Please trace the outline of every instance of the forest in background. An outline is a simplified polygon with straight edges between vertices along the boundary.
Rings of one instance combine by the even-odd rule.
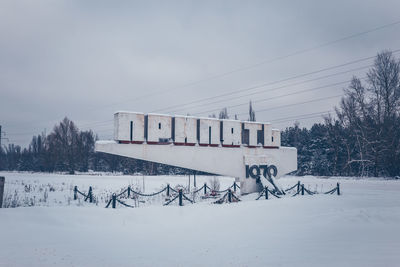
[[[343,90],[345,94],[336,108],[335,116],[324,117],[324,123],[316,123],[309,129],[300,127],[299,123],[295,122],[294,126],[286,128],[281,134],[282,146],[292,146],[298,148],[298,168],[295,175],[398,177],[400,173],[400,61],[396,59],[390,51],[385,51],[378,54],[375,60],[374,65],[367,73],[367,78],[362,80],[354,76],[348,87]],[[97,136],[91,131],[80,131],[74,122],[65,117],[48,135],[42,134],[33,137],[30,144],[26,149],[12,143],[5,147],[0,147],[0,170],[17,171],[56,172],[67,172],[72,174],[76,171],[85,172],[89,171],[122,172],[126,174],[140,173],[153,175],[160,174],[188,174],[194,171],[165,165],[101,153],[94,153],[94,146]],[[249,121],[256,121],[256,114],[250,102],[249,113]],[[218,117],[222,119],[230,118],[227,109],[223,107]]]

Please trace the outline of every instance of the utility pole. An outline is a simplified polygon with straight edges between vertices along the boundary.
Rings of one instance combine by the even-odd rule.
[[[0,177],[0,208],[2,208],[3,199],[4,187],[5,181],[5,177]]]
[[[0,124],[0,150],[2,147],[2,140],[4,139],[8,141],[8,138],[3,138],[3,133],[5,136],[5,132],[2,132],[2,127]]]

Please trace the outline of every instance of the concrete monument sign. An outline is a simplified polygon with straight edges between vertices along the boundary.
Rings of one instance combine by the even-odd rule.
[[[278,178],[297,169],[297,149],[289,147],[280,147],[280,131],[272,128],[270,123],[253,122],[210,118],[201,118],[186,116],[174,116],[159,114],[148,114],[133,112],[117,112],[114,116],[114,141],[96,141],[96,151],[156,162],[185,168],[228,176],[235,177],[241,182],[241,193],[249,193],[259,191],[264,185],[280,190]]]

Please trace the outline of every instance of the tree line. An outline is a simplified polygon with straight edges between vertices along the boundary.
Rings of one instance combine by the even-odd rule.
[[[287,128],[282,134],[282,144],[297,147],[299,167],[297,174],[364,176],[388,176],[393,177],[400,176],[400,63],[389,50],[378,54],[375,59],[373,67],[368,71],[365,81],[357,77],[353,77],[348,87],[344,90],[345,94],[336,110],[336,118],[326,117],[324,124],[315,124],[309,129],[300,129],[297,123],[294,127]]]
[[[298,122],[282,131],[282,146],[295,146],[298,150],[298,170],[294,173],[298,175],[361,176],[387,176],[394,177],[400,175],[400,61],[396,59],[390,51],[385,51],[378,54],[371,69],[367,72],[367,78],[363,81],[355,76],[344,90],[345,94],[335,111],[336,117],[329,116],[324,118],[324,123],[316,123],[309,129],[300,127]],[[188,174],[194,171],[165,165],[101,153],[94,153],[94,146],[97,136],[91,131],[80,131],[74,123],[65,117],[48,135],[41,134],[33,137],[29,146],[23,149],[19,146],[11,144],[4,148],[0,148],[0,170],[34,171],[43,172],[65,172],[72,173],[76,171],[85,172],[89,170],[115,172],[153,174]],[[255,121],[255,112],[250,101],[248,121]],[[227,109],[223,108],[219,114],[220,120],[229,118]]]
[[[94,148],[95,142],[98,138],[91,130],[87,131],[80,131],[72,120],[65,118],[55,126],[51,133],[47,135],[43,134],[34,136],[29,146],[23,149],[19,145],[10,144],[6,147],[0,149],[0,170],[19,171],[50,172],[65,172],[73,174],[77,171],[82,172],[86,172],[90,170],[106,172],[122,172],[126,174],[140,173],[148,175],[167,174],[191,174],[193,171],[176,167],[103,153],[95,153]]]

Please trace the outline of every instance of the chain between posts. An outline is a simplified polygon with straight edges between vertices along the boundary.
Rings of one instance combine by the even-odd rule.
[[[196,190],[191,193],[197,193],[202,190],[203,190],[206,185],[203,185],[203,186]]]
[[[127,207],[134,208],[135,208],[135,207],[125,203],[125,202],[122,201],[118,199],[116,199],[117,201],[118,202],[123,205]]]
[[[184,199],[188,201],[193,204],[194,202],[194,201],[190,199],[184,194],[182,189],[179,189],[178,193],[175,197],[164,204],[164,206],[167,206],[168,205],[177,199],[179,199],[179,206],[183,206],[183,199]]]
[[[264,187],[263,192],[262,190],[261,194],[255,199],[258,200],[263,196],[265,196],[265,199],[268,200],[269,198],[269,194],[270,194],[277,198],[281,198],[280,196],[276,194],[267,187]]]
[[[224,190],[214,190],[210,188],[207,184],[205,184],[203,185],[211,191],[217,193],[224,193],[231,189],[232,188],[234,188],[235,193],[236,192],[236,188],[237,186],[240,190],[240,186],[235,183],[237,182],[234,182],[231,186]]]
[[[157,195],[165,191],[166,189],[167,191],[167,187],[166,187],[160,191],[150,194],[145,194],[137,192],[131,189],[130,191],[134,194],[141,196],[149,197]],[[171,190],[173,189],[171,188],[170,188]]]
[[[168,188],[173,192],[178,193],[179,193],[179,192],[171,187]]]
[[[340,195],[340,185],[341,184],[337,183],[337,186],[331,190],[327,192],[323,193],[326,194],[334,194],[336,191],[337,195]]]
[[[134,208],[134,207],[116,198],[128,192],[128,198],[132,192],[132,194],[136,194],[142,196],[150,197],[161,193],[167,190],[167,196],[169,196],[169,190],[178,194],[175,197],[164,204],[164,206],[168,205],[177,199],[179,199],[179,205],[183,207],[183,200],[186,200],[193,204],[195,202],[189,198],[184,194],[182,189],[176,190],[170,187],[169,183],[165,188],[155,193],[149,194],[143,194],[132,190],[130,186],[125,190],[117,195],[114,193],[111,199],[107,202],[106,208],[108,208],[111,204],[114,209],[116,206],[116,202],[118,202],[124,206]],[[204,189],[204,193],[207,194],[207,188],[212,192],[218,193],[222,193],[226,192],[220,199],[214,202],[220,204],[224,202],[228,197],[228,202],[241,201],[238,197],[234,195],[231,189],[236,187],[241,188],[235,183],[225,190],[220,191],[216,190],[212,190],[206,183],[200,188],[191,193],[197,193]],[[291,190],[297,187],[297,192],[292,196],[303,195],[306,193],[310,195],[318,194],[317,192],[313,192],[305,188],[304,184],[300,184],[300,180],[299,182],[282,192],[286,192]],[[282,198],[266,186],[256,200],[258,200],[263,196],[265,196],[265,199],[269,199],[269,194],[270,194],[277,198]],[[74,191],[74,199],[76,199],[78,193],[85,196],[85,201],[93,198],[92,187],[90,187],[87,195],[78,190],[76,185]],[[334,194],[335,192],[340,196],[340,186],[337,182],[337,186],[331,190],[324,193],[325,194]]]
[[[110,205],[113,199],[111,198],[107,204],[105,208],[108,208]]]
[[[278,195],[277,195],[272,191],[267,188],[267,191],[272,195],[277,198],[282,198]]]
[[[228,191],[218,200],[213,203],[216,204],[221,204],[225,202],[225,199],[227,199],[227,202],[231,203],[232,202],[237,202],[241,201],[238,197],[234,195],[234,194],[230,188],[228,188]]]
[[[297,183],[291,187],[287,189],[283,190],[286,192],[291,190],[295,188],[295,187],[299,187],[300,181],[297,182],[299,183]]]
[[[77,186],[74,186],[74,200],[77,200],[78,198],[78,194],[82,195],[84,198],[85,203],[88,199],[90,203],[93,203],[93,193],[92,186],[89,186],[88,194],[85,194],[79,190]]]
[[[117,195],[115,196],[119,197],[129,191],[127,190],[129,189],[126,189]],[[129,186],[128,188],[130,188]]]
[[[174,201],[180,196],[178,195],[177,194],[174,198],[165,203],[164,202],[164,206],[166,206],[173,202]]]
[[[304,184],[299,184],[298,182],[297,187],[297,191],[293,196],[293,197],[299,195],[305,195],[306,192],[309,195],[319,194],[318,192],[314,191],[314,192],[306,188],[305,188]],[[334,188],[326,192],[321,193],[324,194],[334,194],[336,191],[337,195],[340,195],[340,185],[341,184],[337,183],[337,186]]]
[[[190,199],[184,194],[182,194],[183,198],[184,198],[193,204],[194,202],[194,201]]]
[[[283,190],[283,192],[287,192],[297,187],[297,190],[293,197],[299,195],[305,195],[305,193],[309,194],[310,195],[318,194],[318,192],[314,192],[306,188],[305,188],[304,184],[301,184],[299,180],[296,184],[287,189]],[[268,199],[268,195],[270,194],[276,197],[277,198],[282,198],[274,192],[268,189],[268,187],[265,187],[258,197],[255,199],[258,200],[263,196],[265,196],[265,199]],[[337,183],[337,186],[331,190],[323,193],[324,194],[334,194],[336,191],[337,195],[340,195],[340,185],[341,184]]]

